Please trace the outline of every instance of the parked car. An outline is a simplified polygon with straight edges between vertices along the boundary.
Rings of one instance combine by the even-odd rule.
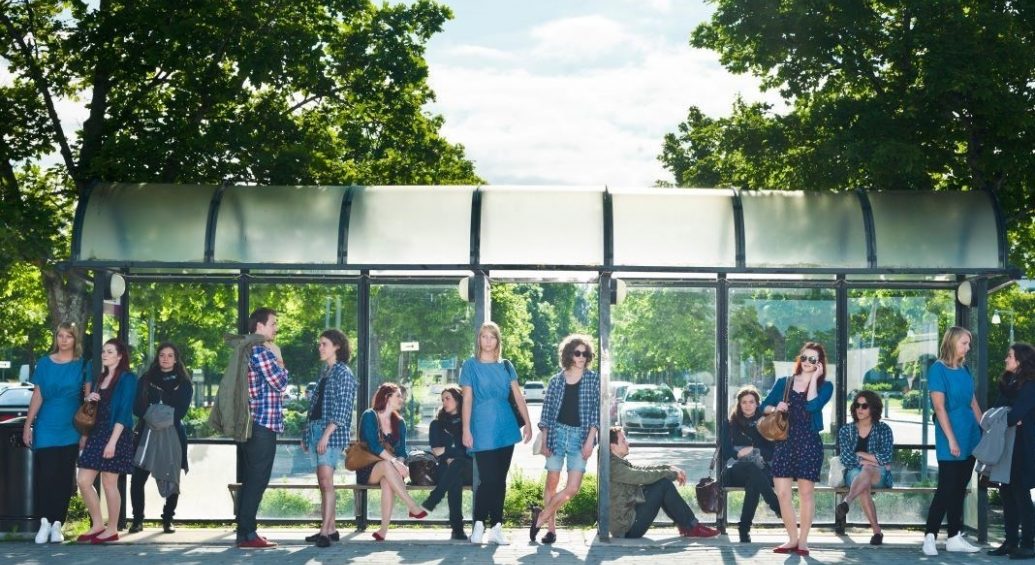
[[[0,388],[0,422],[27,415],[30,400],[34,389],[34,385],[18,384]]]
[[[681,433],[683,412],[674,395],[669,387],[662,385],[629,385],[618,409],[618,424],[622,426],[626,433],[663,433],[678,437]]]
[[[545,386],[542,382],[534,381],[528,381],[523,386],[523,393],[526,401],[543,401],[545,397]]]
[[[626,381],[611,381],[609,384],[610,399],[611,398],[609,411],[610,415],[610,421],[613,423],[617,423],[618,413],[618,407],[621,402],[627,388],[634,383]]]
[[[306,401],[311,401],[312,397],[315,392],[317,386],[317,382],[309,382],[305,388],[304,397]]]
[[[302,394],[299,386],[294,384],[288,384],[282,393],[282,398],[285,400],[296,400],[300,399]]]
[[[700,399],[706,397],[710,389],[708,385],[697,382],[689,383],[681,390],[681,401],[685,403],[693,399]]]

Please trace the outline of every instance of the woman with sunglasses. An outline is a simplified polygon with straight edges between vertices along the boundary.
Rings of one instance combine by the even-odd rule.
[[[937,487],[929,508],[922,548],[924,555],[937,556],[936,540],[943,518],[948,517],[946,552],[974,553],[981,550],[962,538],[963,506],[966,492],[976,461],[971,454],[981,439],[980,423],[982,411],[976,399],[974,381],[964,362],[972,340],[971,333],[963,327],[950,327],[944,335],[940,347],[938,360],[931,365],[927,375],[928,390],[935,415],[935,442],[938,464]]]
[[[825,380],[826,352],[820,343],[809,341],[801,348],[791,376],[778,379],[763,402],[764,414],[780,411],[787,413],[789,425],[786,441],[776,442],[772,464],[774,483],[780,503],[781,515],[789,540],[772,551],[782,554],[796,553],[802,556],[810,555],[807,543],[815,511],[814,488],[819,476],[824,454],[820,433],[824,428],[822,409],[833,396],[833,385]],[[791,486],[797,480],[800,508],[800,528],[793,509]],[[789,385],[787,401],[782,400]]]
[[[837,520],[842,520],[848,515],[850,502],[858,498],[872,530],[871,545],[882,545],[883,538],[871,492],[873,488],[891,488],[893,483],[890,467],[894,442],[891,428],[885,423],[880,421],[883,405],[879,396],[874,391],[864,390],[856,395],[851,405],[852,423],[847,423],[839,429],[838,442],[841,462],[844,468],[844,480],[850,491],[835,509]]]
[[[565,338],[558,347],[561,371],[551,378],[546,388],[541,419],[538,425],[544,435],[542,453],[546,458],[547,477],[544,492],[545,508],[533,507],[529,541],[533,542],[544,524],[548,529],[541,542],[548,544],[556,542],[556,511],[578,493],[586,468],[586,463],[591,455],[598,436],[600,385],[598,375],[587,368],[593,357],[592,337],[576,334]],[[565,463],[568,475],[564,489],[557,492],[561,471]]]
[[[750,531],[761,495],[776,516],[781,517],[780,504],[773,487],[773,480],[769,463],[772,459],[774,446],[772,442],[762,436],[757,429],[757,423],[762,417],[760,409],[760,393],[754,386],[748,385],[737,391],[736,402],[730,411],[729,424],[722,446],[721,460],[727,460],[726,467],[721,476],[723,487],[744,487],[745,493],[738,530],[740,543],[751,543]]]
[[[1011,406],[1007,419],[1007,426],[1016,426],[1010,471],[1010,480],[999,487],[1004,513],[1005,539],[1002,545],[988,552],[992,556],[1008,556],[1012,559],[1035,559],[1035,507],[1030,496],[1030,490],[1035,487],[1035,347],[1026,343],[1016,343],[1010,346],[1005,361],[1005,370],[998,382],[999,396],[996,406]]]

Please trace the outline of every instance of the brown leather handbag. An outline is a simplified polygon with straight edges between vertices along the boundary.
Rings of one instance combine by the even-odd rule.
[[[384,460],[378,455],[373,454],[369,449],[367,442],[358,438],[362,438],[362,416],[357,432],[357,439],[349,444],[345,451],[345,469],[355,471],[377,463]],[[379,436],[382,443],[382,447],[390,453],[395,455],[390,446],[384,445],[384,439],[379,428]]]
[[[88,435],[92,430],[95,425],[98,406],[98,402],[84,400],[74,415],[73,420],[73,425],[81,435]],[[83,380],[82,391],[85,398],[87,373],[90,369],[89,365],[84,363],[82,374]]]
[[[775,410],[763,416],[757,423],[757,430],[763,437],[771,441],[783,441],[787,439],[789,428],[789,417],[787,412]],[[788,402],[790,388],[794,385],[790,377],[786,377],[783,402]]]

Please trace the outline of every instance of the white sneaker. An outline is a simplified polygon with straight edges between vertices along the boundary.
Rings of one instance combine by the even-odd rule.
[[[928,556],[937,556],[938,552],[936,547],[935,534],[926,534],[924,538],[923,545],[922,549],[924,554]]]
[[[481,544],[483,540],[484,530],[484,523],[480,521],[475,521],[470,538],[470,541],[475,544]]]
[[[41,524],[38,532],[35,537],[35,543],[40,544],[44,544],[48,541],[50,534],[51,529],[49,521],[45,518],[41,518]]]
[[[62,525],[61,521],[54,521],[51,526],[49,536],[49,541],[53,543],[60,543],[64,542],[64,537],[62,531]]]
[[[495,543],[499,545],[509,545],[509,540],[505,536],[502,529],[502,523],[498,523],[490,530],[489,540],[491,543]]]
[[[963,533],[958,533],[957,535],[950,538],[946,541],[945,549],[949,552],[974,553],[979,552],[980,548],[974,546],[968,543],[963,537]]]

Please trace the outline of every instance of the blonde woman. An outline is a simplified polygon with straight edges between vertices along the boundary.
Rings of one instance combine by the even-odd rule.
[[[512,364],[502,358],[501,331],[495,323],[487,322],[479,328],[475,356],[466,360],[461,368],[460,383],[463,393],[462,418],[463,427],[462,442],[474,456],[480,480],[475,492],[474,521],[471,538],[471,543],[481,543],[486,530],[486,523],[490,524],[489,541],[500,545],[509,543],[502,530],[503,512],[508,473],[515,445],[518,441],[530,442],[531,428],[526,404],[518,385],[517,376]],[[511,393],[515,398],[519,412],[525,423],[522,432],[509,402]]]
[[[939,358],[928,371],[927,380],[930,399],[935,412],[935,443],[938,462],[938,477],[937,488],[929,508],[922,553],[929,556],[937,555],[936,538],[944,516],[948,518],[946,552],[974,553],[981,550],[964,540],[961,532],[965,491],[976,462],[972,452],[981,438],[980,423],[982,412],[974,393],[974,381],[964,362],[972,341],[971,333],[963,327],[951,327],[945,333],[940,346]]]
[[[81,402],[84,378],[80,333],[76,324],[62,323],[56,327],[52,351],[38,360],[32,381],[35,386],[30,402],[23,432],[23,442],[33,449],[33,476],[36,508],[41,517],[41,523],[35,539],[36,543],[63,542],[62,525],[66,520],[69,502],[74,492],[76,461],[81,437],[73,425],[73,418]]]

